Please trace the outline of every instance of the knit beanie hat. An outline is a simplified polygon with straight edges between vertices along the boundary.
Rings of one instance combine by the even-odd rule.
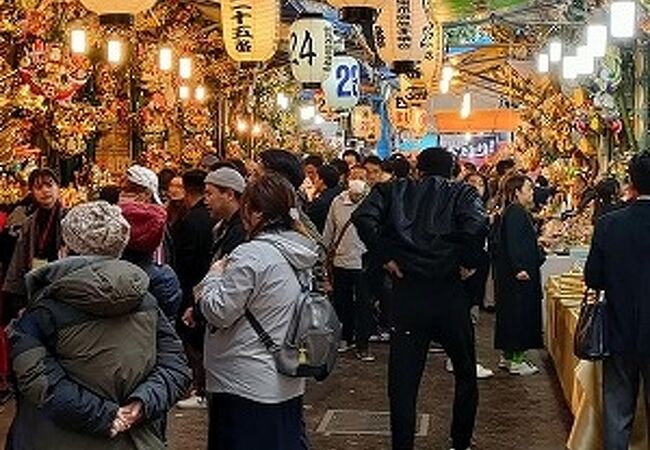
[[[82,256],[89,255],[120,257],[126,246],[129,239],[130,226],[122,215],[119,207],[111,205],[105,201],[94,201],[76,206],[70,210],[62,220],[62,237],[67,247],[75,253]]]
[[[159,205],[136,202],[126,202],[121,205],[123,215],[129,224],[131,230],[127,250],[133,251],[150,255],[158,248],[163,238],[167,215],[165,209]]]

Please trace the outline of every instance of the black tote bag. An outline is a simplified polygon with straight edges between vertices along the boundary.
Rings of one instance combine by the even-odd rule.
[[[604,292],[596,292],[596,301],[592,302],[589,301],[589,292],[585,292],[574,337],[574,353],[579,359],[593,361],[601,360],[609,356],[609,349],[607,339],[607,319],[606,302]]]

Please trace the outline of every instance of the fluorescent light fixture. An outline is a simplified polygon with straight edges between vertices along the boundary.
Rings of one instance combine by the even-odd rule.
[[[563,46],[561,41],[557,40],[552,40],[549,45],[549,59],[551,63],[559,63],[562,61],[563,51]]]
[[[577,69],[578,60],[577,62],[577,56],[571,56],[567,55],[563,57],[562,66],[562,75],[563,79],[568,80],[574,80],[578,77]]]
[[[207,96],[205,87],[201,85],[200,85],[195,88],[194,96],[195,94],[195,99],[199,102],[203,102]]]
[[[472,139],[472,134],[470,132],[466,132],[464,136],[464,138],[465,142],[469,143]]]
[[[71,49],[72,53],[79,54],[85,54],[87,51],[87,35],[85,30],[81,29],[73,29],[71,32]]]
[[[280,91],[277,95],[277,103],[279,107],[283,110],[287,110],[288,109],[290,104],[290,100],[286,94]]]
[[[548,73],[550,70],[550,62],[549,55],[546,53],[542,53],[538,55],[537,65],[538,71],[538,72],[544,74]]]
[[[575,69],[578,75],[592,75],[595,70],[595,61],[590,51],[590,48],[586,45],[577,48],[576,61],[576,67]]]
[[[180,78],[185,79],[190,79],[192,75],[192,59],[188,57],[183,57],[179,59],[179,74]]]
[[[592,56],[596,58],[603,58],[606,54],[608,42],[608,30],[606,25],[595,24],[587,26],[587,45]]]
[[[443,66],[442,73],[442,80],[449,81],[453,80],[454,74],[454,68],[447,64]]]
[[[184,86],[180,86],[179,91],[179,98],[182,100],[188,100],[190,97],[190,89],[188,86],[182,85]]]
[[[466,119],[470,116],[472,107],[471,102],[471,94],[469,93],[465,93],[463,97],[460,114],[462,119]]]
[[[119,64],[122,62],[123,54],[123,44],[120,40],[116,39],[110,39],[107,43],[107,59],[109,63],[114,64]]]
[[[162,47],[159,51],[159,67],[161,71],[169,71],[172,69],[173,61],[173,53],[171,48],[167,47]]]
[[[316,110],[315,106],[311,105],[307,105],[300,108],[300,116],[301,120],[306,121],[308,121],[314,119],[316,115]]]
[[[611,36],[614,38],[626,39],[635,37],[637,13],[636,1],[627,0],[625,1],[613,1],[610,6],[610,26]]]

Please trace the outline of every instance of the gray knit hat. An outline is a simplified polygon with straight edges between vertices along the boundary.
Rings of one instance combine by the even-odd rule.
[[[111,205],[105,201],[95,201],[78,205],[70,210],[62,220],[62,237],[68,248],[78,255],[96,255],[101,256],[120,257],[129,240],[130,226],[122,215],[119,207]]]

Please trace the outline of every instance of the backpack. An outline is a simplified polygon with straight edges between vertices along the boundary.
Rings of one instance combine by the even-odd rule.
[[[313,378],[319,381],[325,380],[333,370],[338,354],[338,348],[342,331],[342,326],[328,297],[323,293],[313,289],[313,276],[309,275],[307,283],[301,280],[301,273],[287,260],[291,266],[301,287],[287,334],[281,344],[276,343],[253,315],[248,307],[245,311],[245,316],[266,348],[273,356],[277,370],[283,375],[294,378]],[[267,242],[279,249],[275,242],[267,240]],[[286,258],[281,250],[280,255]]]

